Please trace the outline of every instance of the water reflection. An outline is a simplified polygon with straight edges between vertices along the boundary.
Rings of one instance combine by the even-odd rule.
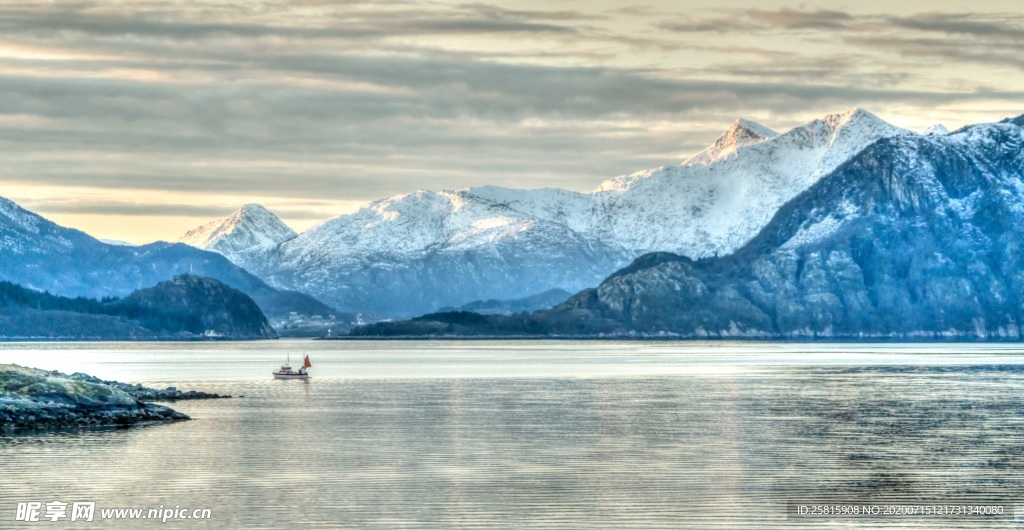
[[[1016,356],[981,365],[968,356],[944,366],[939,356],[915,353],[918,364],[859,365],[819,363],[802,366],[786,352],[740,365],[738,369],[675,373],[625,377],[601,375],[628,364],[670,362],[628,352],[576,367],[583,377],[565,377],[566,364],[585,346],[570,344],[567,356],[548,350],[549,360],[527,359],[556,376],[530,377],[423,374],[408,379],[385,376],[408,369],[380,359],[378,377],[351,378],[320,376],[308,381],[273,381],[267,374],[242,380],[174,379],[193,368],[175,365],[173,352],[149,352],[160,370],[139,372],[187,388],[247,396],[241,399],[178,403],[177,408],[197,419],[193,422],[112,432],[65,433],[0,440],[0,465],[8,507],[0,504],[0,517],[9,521],[16,500],[97,500],[99,507],[211,507],[216,527],[478,528],[540,527],[547,528],[785,528],[797,523],[785,518],[786,500],[959,499],[980,496],[1012,499],[1021,490],[1024,446],[1023,370]],[[835,526],[935,528],[935,520],[902,519],[893,521],[836,520]],[[466,354],[465,363],[493,366],[495,352]],[[968,520],[942,520],[941,527],[979,527]],[[422,362],[447,365],[456,354],[447,352]],[[986,527],[1012,527],[1013,521],[986,521]],[[227,351],[235,359],[246,352]]]

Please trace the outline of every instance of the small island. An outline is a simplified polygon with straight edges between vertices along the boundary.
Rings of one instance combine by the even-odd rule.
[[[27,431],[71,428],[134,425],[144,423],[185,421],[191,418],[168,407],[147,402],[153,400],[168,401],[186,399],[226,398],[231,396],[192,391],[183,392],[173,388],[158,390],[137,385],[101,380],[83,373],[67,374],[8,364],[0,364],[0,433],[7,434]]]

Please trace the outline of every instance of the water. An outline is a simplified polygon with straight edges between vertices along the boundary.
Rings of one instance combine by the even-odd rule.
[[[1024,489],[1024,351],[1017,345],[825,345],[797,344],[564,342],[339,342],[275,341],[255,343],[141,344],[0,344],[0,361],[140,383],[232,394],[243,398],[175,403],[173,407],[195,418],[189,422],[133,428],[0,438],[0,527],[13,526],[17,501],[96,501],[99,508],[210,508],[212,527],[443,528],[927,528],[1010,528],[1022,521],[921,518],[808,520],[786,519],[786,501],[834,500],[851,502],[896,497],[939,501],[982,497],[1013,501]],[[315,365],[311,381],[275,381],[270,375],[290,350],[295,366],[306,351]],[[113,526],[193,528],[202,522],[125,521]],[[86,526],[66,521],[23,524]]]

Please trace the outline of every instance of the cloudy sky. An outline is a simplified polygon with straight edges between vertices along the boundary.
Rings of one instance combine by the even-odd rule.
[[[0,0],[0,194],[52,219],[102,237],[140,242],[175,238],[189,228],[250,202],[264,203],[298,230],[378,198],[423,189],[452,189],[481,184],[590,190],[607,177],[676,162],[706,145],[739,116],[783,130],[828,113],[859,105],[898,125],[918,130],[937,122],[953,127],[1024,113],[1024,8],[1007,0],[926,0],[791,3],[774,1],[702,0],[631,2],[600,0],[517,0],[481,3],[449,1],[128,1],[47,2]]]

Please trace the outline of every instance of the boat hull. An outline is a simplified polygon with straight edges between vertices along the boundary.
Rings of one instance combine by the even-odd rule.
[[[274,379],[308,379],[310,374],[284,374],[276,372],[272,372]]]

